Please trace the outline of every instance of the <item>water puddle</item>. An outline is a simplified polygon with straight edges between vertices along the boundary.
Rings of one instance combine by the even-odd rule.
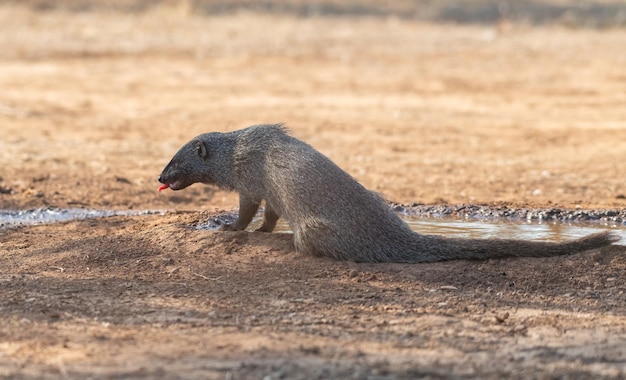
[[[114,216],[131,216],[155,214],[164,214],[160,211],[136,211],[126,210],[122,211],[106,210],[93,210],[76,208],[70,209],[44,208],[39,209],[21,210],[0,210],[0,228],[16,227],[29,225],[44,224],[76,220]]]
[[[626,245],[626,224],[622,223],[603,224],[592,221],[583,221],[571,222],[559,220],[551,220],[492,217],[486,219],[456,218],[448,216],[423,216],[409,215],[403,212],[398,215],[415,231],[422,234],[438,234],[450,237],[473,238],[500,238],[545,241],[560,241],[574,239],[605,230],[611,230],[621,238],[618,244]],[[130,216],[164,214],[163,211],[108,210],[70,209],[43,208],[27,210],[0,210],[0,228],[5,228],[113,216]],[[237,214],[221,214],[195,226],[195,228],[205,230],[217,230],[222,224],[235,222]],[[283,233],[291,233],[290,227],[284,220],[280,219],[274,232]],[[260,227],[262,223],[261,212],[247,229],[251,231]]]
[[[588,222],[581,222],[571,223],[556,221],[549,222],[505,219],[474,220],[458,219],[447,217],[419,217],[400,214],[399,216],[416,232],[422,234],[435,234],[460,238],[477,238],[481,239],[496,238],[543,241],[551,241],[556,242],[580,238],[590,234],[607,230],[610,230],[622,238],[617,244],[626,245],[626,226],[621,224],[609,226]],[[236,218],[237,214],[223,214],[209,219],[204,223],[199,224],[194,228],[206,230],[217,230],[223,223],[232,223]],[[282,233],[291,233],[290,226],[281,218],[273,232]],[[260,227],[263,222],[260,213],[246,230],[252,231]]]
[[[488,238],[496,238],[558,242],[580,238],[593,233],[610,230],[622,238],[617,244],[626,244],[626,227],[604,227],[587,223],[539,222],[523,222],[486,220],[464,220],[444,218],[425,218],[403,217],[413,230],[422,234],[438,234],[450,237],[487,239]]]

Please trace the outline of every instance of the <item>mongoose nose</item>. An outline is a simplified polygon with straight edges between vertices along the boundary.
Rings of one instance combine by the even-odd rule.
[[[161,176],[158,177],[158,182],[161,182]]]

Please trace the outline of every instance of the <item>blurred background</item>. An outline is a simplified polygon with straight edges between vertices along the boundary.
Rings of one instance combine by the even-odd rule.
[[[511,1],[472,0],[460,1],[295,1],[128,0],[82,1],[0,1],[0,208],[56,207],[209,209],[236,206],[236,196],[198,185],[182,192],[157,194],[157,176],[176,150],[195,135],[210,131],[228,131],[259,123],[286,122],[294,135],[313,145],[366,185],[395,201],[406,203],[499,203],[599,207],[625,207],[622,164],[626,159],[626,2],[581,0]]]
[[[141,0],[111,0],[105,1],[83,0],[60,0],[54,1],[32,0],[17,1],[4,1],[14,5],[20,4],[38,11],[63,10],[77,12],[110,11],[129,13],[139,13],[165,6],[173,7],[194,14],[215,16],[243,11],[293,15],[300,17],[327,16],[376,17],[397,17],[405,19],[434,22],[469,23],[493,23],[505,20],[535,24],[550,24],[559,23],[572,26],[599,27],[609,27],[624,26],[626,22],[623,1],[549,0],[545,1],[515,0],[445,0],[441,1],[427,0],[398,0],[384,1],[362,0],[342,1],[338,0],[316,1],[283,0],[263,1],[168,0],[157,1]]]

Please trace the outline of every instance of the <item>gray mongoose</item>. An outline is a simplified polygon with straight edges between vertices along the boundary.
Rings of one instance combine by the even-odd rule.
[[[514,256],[543,257],[574,253],[609,245],[620,239],[610,233],[604,232],[562,243],[525,241],[521,240],[448,238],[436,235],[424,235],[413,232],[390,208],[380,197],[365,188],[329,159],[309,145],[287,134],[286,130],[280,125],[258,125],[227,133],[208,133],[200,135],[186,144],[177,152],[158,178],[162,189],[180,190],[198,182],[215,185],[222,189],[239,192],[239,216],[232,225],[222,225],[222,230],[242,230],[248,226],[262,201],[266,201],[262,225],[257,231],[272,232],[279,217],[285,218],[293,231],[295,247],[298,252],[360,262],[388,262],[407,263],[428,262],[457,259],[484,259]]]

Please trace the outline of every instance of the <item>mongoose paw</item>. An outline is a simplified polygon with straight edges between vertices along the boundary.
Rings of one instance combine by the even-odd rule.
[[[263,226],[259,227],[260,228],[253,230],[256,232],[273,232],[270,229],[264,226]]]

